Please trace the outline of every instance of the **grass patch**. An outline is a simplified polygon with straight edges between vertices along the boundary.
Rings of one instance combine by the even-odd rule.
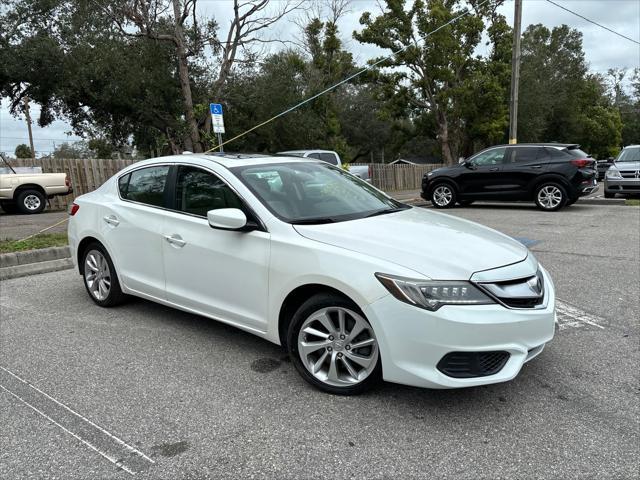
[[[35,236],[27,240],[22,241],[18,241],[11,239],[0,240],[0,253],[4,253],[40,249],[44,248],[68,245],[67,233],[44,233]]]
[[[626,199],[625,201],[625,205],[636,206],[640,206],[640,199]]]

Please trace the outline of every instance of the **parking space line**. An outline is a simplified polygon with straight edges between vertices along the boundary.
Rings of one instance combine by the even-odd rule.
[[[0,366],[0,388],[69,434],[118,467],[131,475],[148,468],[148,467],[156,462],[140,451],[51,396],[36,387],[4,367]]]
[[[564,330],[568,328],[580,328],[587,325],[599,328],[600,329],[605,329],[605,327],[600,324],[604,322],[604,319],[588,313],[564,301],[557,299],[556,302],[556,311],[559,330]]]

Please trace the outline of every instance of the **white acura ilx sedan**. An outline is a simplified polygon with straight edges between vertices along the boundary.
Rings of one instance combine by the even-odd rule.
[[[91,299],[100,306],[111,307],[133,295],[230,324],[285,347],[302,378],[324,391],[351,395],[371,387],[380,379],[409,385],[434,388],[466,387],[506,381],[516,377],[523,364],[539,354],[554,335],[554,287],[548,274],[524,246],[506,235],[466,220],[400,203],[358,178],[324,162],[274,156],[215,154],[191,154],[146,160],[127,167],[90,194],[79,196],[70,208],[69,239],[73,256]]]

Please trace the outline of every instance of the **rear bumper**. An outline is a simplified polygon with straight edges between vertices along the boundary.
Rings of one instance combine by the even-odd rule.
[[[445,306],[433,313],[404,303],[389,295],[367,306],[363,311],[376,331],[382,362],[384,379],[391,382],[427,388],[461,388],[503,382],[514,378],[526,362],[537,356],[553,337],[555,328],[555,295],[551,281],[545,271],[546,296],[544,309],[510,309],[499,305],[455,306]],[[496,374],[466,378],[457,378],[447,375],[438,369],[438,365],[445,355],[455,352],[492,352],[497,351],[506,352],[510,355],[504,365]]]

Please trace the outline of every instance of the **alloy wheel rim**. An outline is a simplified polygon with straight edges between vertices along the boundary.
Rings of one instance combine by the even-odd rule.
[[[87,255],[85,261],[85,281],[90,292],[97,300],[101,301],[107,298],[110,292],[111,282],[111,278],[110,271],[107,260],[103,254],[97,250],[91,250]]]
[[[377,364],[378,356],[378,344],[372,328],[364,318],[351,310],[341,307],[328,307],[315,312],[304,321],[299,332],[297,344],[298,352],[303,364],[309,373],[322,382],[328,385],[342,387],[356,385],[365,380],[374,370]]]
[[[451,203],[452,198],[453,194],[450,188],[446,186],[440,186],[435,189],[433,194],[433,198],[435,202],[438,206],[445,206]]]
[[[546,209],[550,209],[554,208],[558,206],[562,200],[563,195],[559,188],[555,186],[548,185],[544,187],[539,191],[538,196],[538,200],[541,205]]]
[[[23,202],[26,208],[30,210],[36,210],[40,207],[41,203],[41,202],[38,196],[34,195],[29,195],[25,197]]]

